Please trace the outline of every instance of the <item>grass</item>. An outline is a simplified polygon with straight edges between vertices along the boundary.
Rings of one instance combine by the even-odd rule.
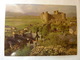
[[[37,29],[33,27],[38,27],[39,24],[39,26],[42,25],[41,19],[38,16],[36,17],[36,16],[27,16],[26,17],[24,16],[24,17],[6,18],[5,22],[6,22],[5,25],[12,26],[12,27],[16,27],[17,28],[17,30],[21,30],[21,29],[24,29],[25,27],[29,27],[30,28],[30,30]],[[42,40],[39,40],[39,43],[41,46],[44,46],[47,47],[47,46],[53,45],[53,46],[56,46],[57,45],[65,46],[67,48],[68,46],[67,46],[68,44],[66,43],[67,41],[65,39],[67,39],[67,38],[63,38],[61,39],[60,37],[62,37],[63,36],[64,37],[63,35],[63,32],[54,32],[52,33],[52,32],[50,32],[48,33],[48,30],[46,29],[46,27],[43,27],[44,28],[43,33],[44,35],[43,35],[45,40],[44,42]],[[31,52],[31,48],[30,47],[24,47],[23,49],[17,50],[17,54],[16,54],[17,56],[28,56],[30,53]],[[59,28],[62,31],[62,30],[65,30],[62,26],[64,25],[61,25],[61,26],[58,25],[58,26],[55,26],[53,25],[53,26],[51,26],[52,27],[52,31],[54,29],[54,27]],[[73,49],[71,49],[67,53],[69,53],[70,52],[72,54],[72,51],[75,51],[74,55],[76,53],[76,49],[73,50]],[[9,32],[9,33],[6,33],[7,37],[9,35],[10,36],[11,33]],[[65,33],[68,33],[68,31],[65,31]],[[9,50],[8,51],[6,51],[9,54]],[[32,26],[30,27],[30,23]],[[61,27],[64,29],[61,29]],[[48,35],[46,35],[47,33]],[[71,37],[70,39],[72,39]],[[69,21],[66,21],[69,22]],[[68,28],[66,29],[67,30]],[[75,39],[76,40],[76,38]],[[69,20],[70,20],[70,19]],[[72,19],[71,19],[72,20]],[[54,27],[53,26],[54,26]],[[65,27],[66,27],[66,26]],[[46,36],[45,36],[46,35]]]
[[[18,30],[20,30],[24,29],[25,27],[29,27],[30,29],[33,28],[28,26],[31,24],[34,25],[38,26],[35,24],[41,24],[39,25],[43,24],[41,22],[41,18],[40,20],[39,16],[24,16],[22,17],[16,17],[12,18],[14,17],[10,18],[12,17],[7,17],[5,20],[5,25],[11,26],[12,27],[16,27],[18,32]],[[11,32],[9,32],[4,34],[7,36],[10,36],[11,34]]]
[[[38,17],[37,17],[32,16],[34,17],[30,16],[27,17],[26,15],[26,18],[6,18],[5,21],[5,25],[12,26],[18,28],[19,30],[22,29],[31,24],[34,24],[41,23],[41,19]]]
[[[28,47],[25,46],[24,48],[16,51],[16,56],[28,56],[30,54],[31,50],[31,49],[32,48]]]

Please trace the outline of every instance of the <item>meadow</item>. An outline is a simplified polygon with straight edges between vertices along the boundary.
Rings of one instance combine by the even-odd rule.
[[[34,25],[35,24],[41,24],[41,20],[39,16],[22,16],[18,17],[6,17],[5,23],[6,21],[5,25],[16,27],[18,30],[22,29],[30,25],[30,24]]]

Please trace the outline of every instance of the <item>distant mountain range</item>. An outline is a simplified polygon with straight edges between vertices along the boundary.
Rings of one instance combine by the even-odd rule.
[[[24,13],[14,12],[6,12],[6,17],[13,17],[24,16],[28,16],[26,15],[30,16],[28,15],[35,16],[39,16],[41,14],[39,13],[32,12],[26,13],[22,14]],[[69,17],[76,17],[76,13],[67,13],[66,16]]]
[[[23,16],[25,14],[13,12],[6,12],[6,15],[5,13],[6,17],[12,17],[19,16]]]
[[[17,12],[18,13],[14,12],[6,12],[6,17],[14,17],[18,16],[16,17],[21,16],[25,16],[29,15],[34,16],[39,16],[40,13],[28,12],[30,13],[23,13],[25,14],[21,13]]]

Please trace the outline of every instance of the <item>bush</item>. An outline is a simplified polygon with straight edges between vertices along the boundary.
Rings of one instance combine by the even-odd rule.
[[[16,51],[16,56],[29,56],[30,52],[31,52],[31,48],[29,47],[25,47],[22,49],[20,49]]]
[[[62,33],[58,33],[60,32],[56,33],[58,32],[54,33],[49,33],[45,38],[44,42],[39,41],[39,44],[43,46],[48,46],[52,45],[56,46],[54,45],[59,45],[66,46],[66,43],[64,39],[62,38],[61,40],[60,34],[62,37]]]
[[[75,48],[68,48],[70,49],[65,48],[60,45],[55,45],[57,46],[45,46],[47,47],[43,46],[38,46],[32,49],[31,53],[29,54],[32,56],[49,56],[62,55],[76,55],[77,53],[77,49]]]
[[[5,52],[5,56],[10,56],[13,51],[12,49],[6,49]]]
[[[72,48],[68,49],[69,50],[65,53],[68,55],[76,55],[77,53],[77,49],[75,48]]]

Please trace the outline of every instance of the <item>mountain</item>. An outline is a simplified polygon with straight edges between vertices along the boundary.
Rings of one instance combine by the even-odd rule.
[[[34,16],[39,16],[40,14],[41,13],[31,12],[26,13],[14,12],[6,12],[6,17],[13,17],[26,16],[31,16],[29,15]],[[76,17],[76,13],[66,13],[66,17]]]
[[[6,14],[6,17],[14,17],[19,16],[23,16],[25,14],[13,12],[6,12],[5,16]]]
[[[31,16],[29,15],[34,16],[39,16],[40,13],[30,12],[26,13],[22,13],[16,12],[18,13],[14,12],[6,12],[5,16],[6,14],[6,17],[15,17],[22,16],[26,16],[28,15]]]

